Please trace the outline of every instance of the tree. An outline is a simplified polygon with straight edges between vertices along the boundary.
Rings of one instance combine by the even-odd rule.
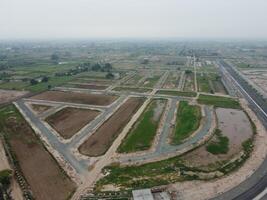
[[[114,75],[110,72],[109,72],[106,74],[106,78],[109,79],[113,79],[114,77]]]
[[[101,69],[101,65],[98,63],[94,64],[92,67],[92,71],[100,71]]]
[[[49,78],[46,76],[44,76],[41,81],[42,82],[48,82]]]
[[[51,59],[54,63],[58,63],[59,59],[59,56],[55,53],[51,55]]]
[[[36,85],[38,83],[35,79],[31,79],[30,82],[31,85]]]
[[[104,71],[106,71],[110,72],[112,69],[112,65],[109,63],[105,63],[104,67]]]
[[[185,70],[185,74],[191,74],[193,72],[190,70]]]

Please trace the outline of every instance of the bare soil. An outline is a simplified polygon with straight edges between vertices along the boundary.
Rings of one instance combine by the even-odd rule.
[[[100,105],[104,106],[107,105],[112,104],[110,103],[114,102],[117,97],[115,96],[99,94],[78,93],[74,92],[51,91],[46,91],[46,92],[39,94],[33,97],[32,98],[32,99],[45,100],[53,101],[66,102],[83,104]]]
[[[20,97],[28,93],[27,91],[20,91],[8,90],[4,90],[0,89],[0,104],[7,103],[11,101],[15,100]]]
[[[48,117],[46,120],[63,138],[68,139],[70,138],[82,128],[87,124],[91,122],[99,113],[99,111],[91,110],[87,109],[83,109],[67,107]]]
[[[144,98],[130,98],[105,122],[102,126],[79,147],[79,151],[83,154],[89,156],[99,156],[104,154],[108,149],[111,145],[112,143],[120,133],[125,125],[126,125],[134,114],[144,102]]]
[[[64,200],[68,198],[73,192],[75,190],[76,186],[65,174],[50,154],[46,150],[38,138],[28,124],[24,120],[18,121],[13,117],[7,119],[5,124],[9,134],[9,141],[11,148],[14,153],[22,171],[32,191],[34,198],[38,200]]]
[[[44,105],[34,104],[30,104],[30,106],[33,110],[35,112],[38,114],[41,114],[46,111],[50,109],[52,107],[50,106]]]

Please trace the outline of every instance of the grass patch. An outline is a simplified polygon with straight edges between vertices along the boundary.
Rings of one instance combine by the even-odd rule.
[[[124,87],[116,87],[112,90],[117,91],[126,91],[133,92],[142,93],[151,92],[152,90],[151,89],[143,88],[138,88]]]
[[[153,100],[149,105],[148,107],[141,116],[139,121],[135,124],[121,144],[118,150],[121,153],[125,153],[139,151],[146,150],[150,148],[152,144],[154,138],[156,134],[159,123],[166,104],[166,100]],[[156,117],[156,121],[154,118],[154,115],[157,115],[157,109],[160,109],[162,112]],[[157,107],[161,105],[163,102],[164,106],[160,107]]]
[[[236,109],[240,109],[241,107],[238,101],[234,99],[226,97],[214,96],[209,95],[205,95],[201,94],[198,99],[198,103],[203,104],[210,105],[214,105],[215,107],[230,108]]]
[[[186,92],[178,91],[164,90],[160,90],[155,93],[157,94],[168,95],[175,96],[179,96],[192,97],[196,97],[197,93],[195,92]]]
[[[211,93],[213,93],[209,83],[209,76],[205,73],[201,73],[203,74],[197,74],[197,78],[199,90],[202,92]]]
[[[189,105],[188,102],[184,101],[181,101],[179,104],[179,109],[178,107],[177,115],[176,124],[174,132],[172,139],[172,144],[179,144],[186,138],[195,131],[199,127],[201,118],[201,114],[200,107],[198,106]]]
[[[217,129],[215,131],[216,141],[210,141],[208,145],[206,146],[206,150],[211,153],[215,155],[220,154],[226,154],[228,152],[229,148],[229,141],[228,137],[222,135],[221,130]]]

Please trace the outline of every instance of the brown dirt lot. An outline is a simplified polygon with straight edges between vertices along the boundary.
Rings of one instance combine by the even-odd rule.
[[[19,115],[17,110],[14,109],[14,112],[7,118],[2,123],[4,129],[8,135],[8,141],[11,147],[13,153],[14,153],[22,171],[32,191],[34,198],[38,200],[65,200],[72,194],[76,187],[76,185],[64,174],[62,170],[50,154],[46,150],[38,138],[30,127],[24,119]]]
[[[10,101],[12,101],[28,93],[29,92],[24,91],[20,91],[8,90],[4,90],[0,89],[0,104],[6,103]]]
[[[41,114],[51,108],[51,106],[43,105],[35,104],[31,104],[30,106],[33,110],[35,112],[38,114]]]
[[[112,144],[112,143],[118,135],[119,135],[123,128],[129,121],[134,114],[142,104],[143,104],[144,100],[143,98],[130,98],[99,128],[98,128],[96,132],[91,136],[79,147],[79,151],[83,154],[89,156],[99,156],[104,154]]]
[[[73,84],[72,86],[77,88],[88,89],[101,90],[105,90],[108,86],[101,85],[89,84]]]
[[[46,120],[63,138],[68,139],[70,138],[82,128],[87,124],[93,120],[99,113],[99,111],[91,110],[87,109],[83,109],[67,107],[48,117]]]
[[[100,105],[104,106],[107,105],[111,104],[118,97],[114,96],[99,94],[78,93],[72,92],[52,91],[51,91],[46,91],[46,92],[39,94],[31,98],[33,99],[44,100],[53,101],[66,102],[83,104]]]

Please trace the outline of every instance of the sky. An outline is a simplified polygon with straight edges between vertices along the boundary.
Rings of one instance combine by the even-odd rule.
[[[210,38],[267,39],[267,0],[0,0],[0,39],[17,39],[78,38],[202,38],[206,39]]]

